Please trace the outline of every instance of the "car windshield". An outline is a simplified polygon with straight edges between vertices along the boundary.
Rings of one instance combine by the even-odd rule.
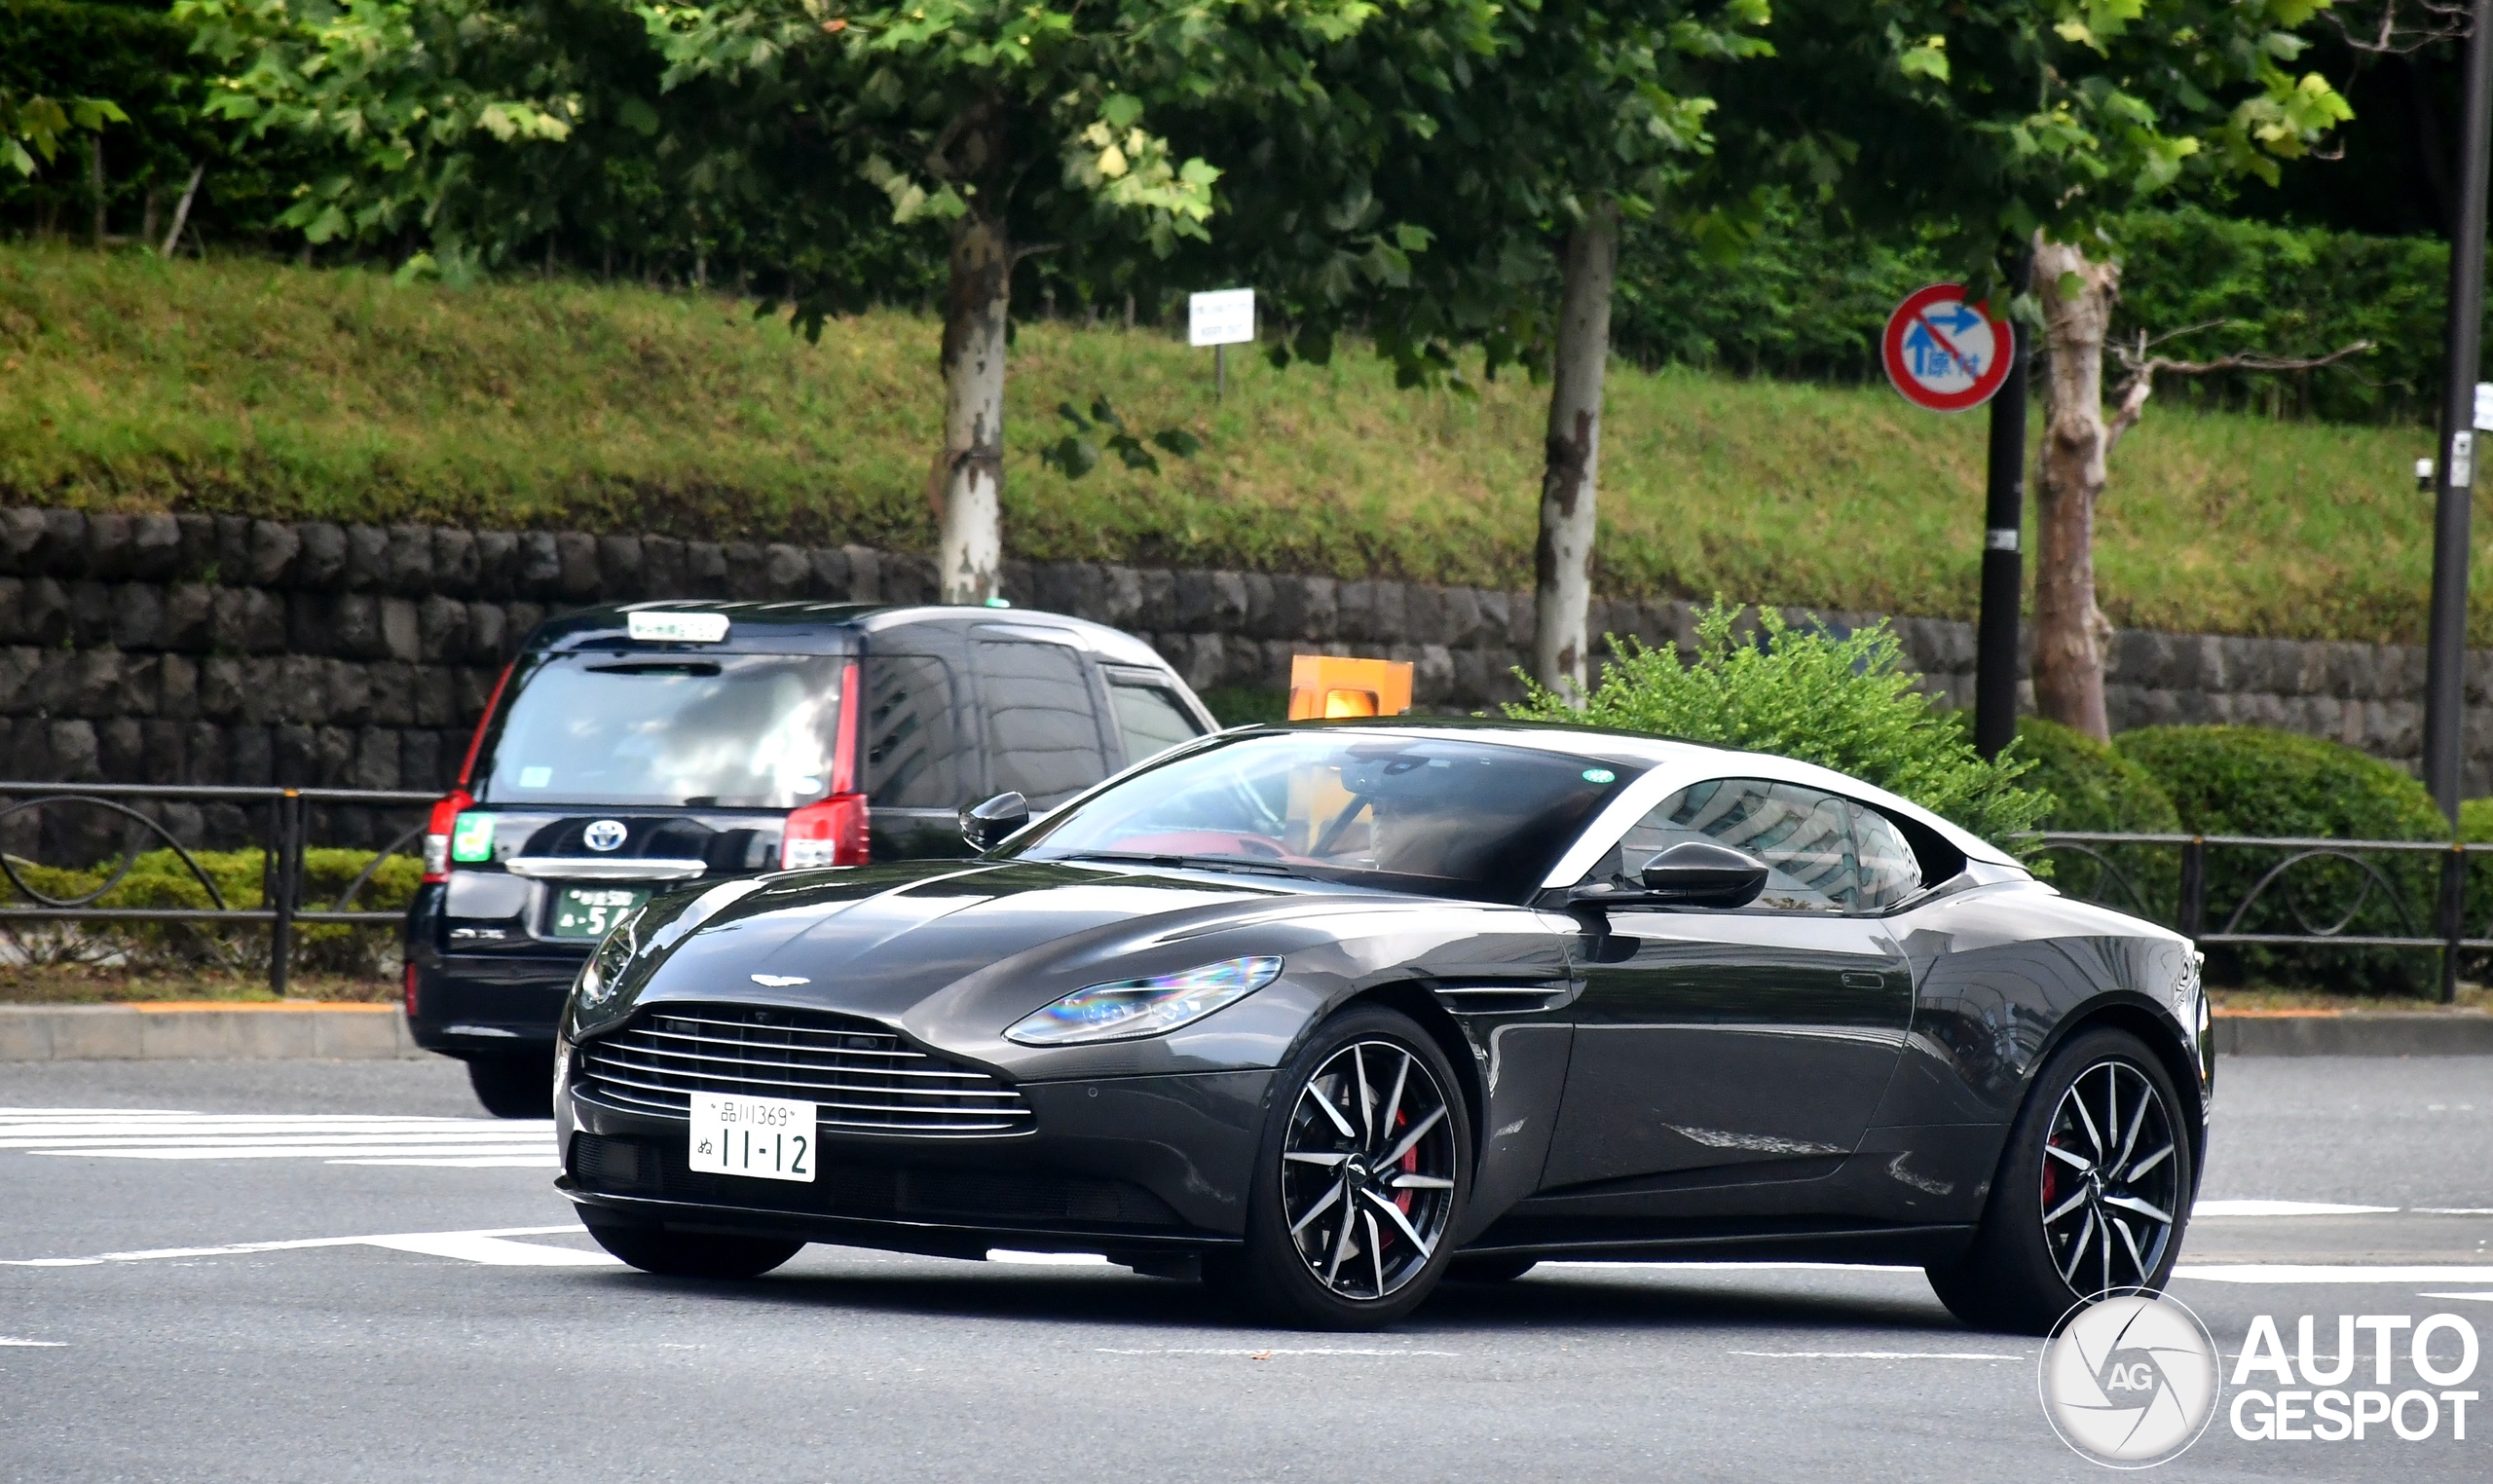
[[[1272,871],[1477,900],[1518,901],[1529,893],[1599,805],[1640,770],[1630,766],[1491,742],[1395,734],[1363,727],[1252,733],[1228,739],[1127,778],[1043,826],[1040,834],[1009,852],[1023,859],[1170,859],[1221,869]]]
[[[827,795],[845,660],[833,655],[653,654],[643,652],[529,655],[512,677],[510,694],[492,722],[476,770],[480,801],[504,805],[587,803],[792,808]]]

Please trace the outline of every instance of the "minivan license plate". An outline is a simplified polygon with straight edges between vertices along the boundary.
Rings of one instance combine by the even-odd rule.
[[[816,1105],[812,1102],[692,1093],[688,1162],[692,1170],[801,1182],[814,1181]]]
[[[561,888],[553,906],[549,936],[558,939],[602,939],[620,919],[647,901],[651,892],[638,888],[574,887]]]

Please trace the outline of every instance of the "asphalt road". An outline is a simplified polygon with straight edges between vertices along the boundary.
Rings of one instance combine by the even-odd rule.
[[[1803,1267],[1556,1266],[1502,1287],[1449,1288],[1390,1335],[1320,1336],[1241,1326],[1197,1288],[1097,1266],[945,1262],[815,1246],[774,1277],[744,1285],[660,1281],[604,1262],[572,1220],[534,1132],[479,1121],[458,1067],[443,1063],[0,1065],[0,1478],[28,1480],[908,1479],[1126,1480],[2081,1479],[2105,1476],[2056,1440],[2036,1402],[2037,1341],[1966,1332],[1935,1303],[1917,1272]],[[2201,1313],[2230,1357],[2262,1314],[2293,1344],[2297,1317],[2318,1316],[2325,1360],[2340,1316],[2462,1314],[2487,1341],[2472,1389],[2493,1390],[2493,1059],[2241,1059],[2226,1065],[2205,1200],[2216,1204],[2195,1224],[2175,1293]],[[2189,1454],[2156,1471],[2175,1479],[2493,1477],[2493,1416],[2470,1409],[2468,1436],[2403,1441],[2375,1423],[2363,1441],[2244,1442],[2221,1416]],[[253,1115],[317,1115],[284,1154],[235,1154]],[[2401,1343],[2392,1391],[2415,1387]]]

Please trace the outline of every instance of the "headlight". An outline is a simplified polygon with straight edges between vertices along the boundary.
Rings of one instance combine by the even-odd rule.
[[[593,1008],[612,998],[638,946],[638,929],[645,908],[629,914],[601,941],[580,972],[574,987],[580,1008]]]
[[[1026,1046],[1051,1046],[1138,1038],[1164,1033],[1213,1012],[1271,983],[1283,971],[1282,957],[1256,956],[1224,961],[1168,975],[1099,984],[1083,988],[1023,1019],[1006,1032],[1007,1039]]]

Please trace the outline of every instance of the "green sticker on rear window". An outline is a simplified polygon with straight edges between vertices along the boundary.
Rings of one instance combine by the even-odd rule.
[[[1607,784],[1615,780],[1616,774],[1611,770],[1604,768],[1589,768],[1582,771],[1581,777],[1588,782],[1596,784]]]
[[[459,862],[487,862],[493,858],[495,820],[490,814],[469,812],[461,814],[455,823],[452,840],[452,859]]]

